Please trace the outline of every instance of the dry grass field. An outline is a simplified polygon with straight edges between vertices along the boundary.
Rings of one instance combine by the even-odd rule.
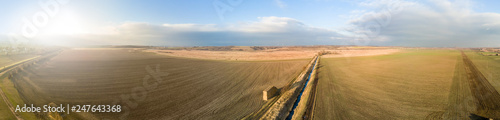
[[[343,57],[351,57],[368,56],[374,56],[381,55],[392,54],[396,53],[400,51],[399,49],[368,49],[368,50],[356,48],[353,48],[349,50],[327,50],[330,52],[337,53],[335,54],[330,54],[324,55],[321,57],[326,58]]]
[[[215,60],[238,61],[251,61],[274,60],[280,60],[303,59],[309,59],[315,56],[318,52],[324,50],[335,54],[328,54],[323,57],[344,57],[367,56],[379,55],[390,54],[395,53],[399,51],[398,49],[384,48],[374,48],[370,49],[356,48],[334,48],[336,49],[328,48],[323,48],[319,47],[317,48],[285,48],[269,50],[253,51],[216,51],[194,50],[145,50],[148,52],[152,52],[164,55],[179,57],[190,58],[204,59]]]
[[[6,104],[3,99],[0,98],[0,119],[5,120],[16,119],[16,118],[9,109],[7,105]]]
[[[496,88],[497,91],[500,91],[500,56],[484,56],[479,53],[473,52],[466,52],[470,59],[489,81],[489,83]]]
[[[449,99],[454,99],[453,95],[462,95],[461,91],[451,91],[454,81],[454,75],[457,61],[461,60],[459,51],[452,50],[406,50],[395,54],[376,56],[341,58],[322,58],[320,65],[316,107],[314,115],[315,119],[379,119],[443,119],[443,113],[449,108]]]
[[[0,68],[2,68],[4,66],[9,65],[16,62],[29,58],[36,56],[37,55],[27,54],[24,54],[20,55],[12,55],[8,56],[4,55],[0,56]]]
[[[17,93],[17,91],[12,82],[8,79],[8,75],[6,75],[0,74],[0,86],[1,92],[3,92],[5,96],[8,101],[4,101],[4,99],[0,98],[0,119],[4,120],[7,119],[16,119],[15,115],[9,110],[7,103],[11,103],[15,105],[24,104],[23,100],[20,97]],[[38,55],[32,54],[18,54],[16,55],[1,55],[0,58],[0,69],[3,69],[4,66],[8,66],[21,61],[37,56]],[[36,119],[35,115],[32,113],[19,113],[17,114],[27,119]]]
[[[46,63],[26,70],[22,75],[15,76],[16,84],[20,94],[24,96],[26,103],[34,103],[38,105],[47,104],[51,102],[58,104],[111,104],[115,101],[122,100],[122,95],[132,95],[129,102],[136,103],[136,107],[124,101],[119,103],[128,107],[121,113],[97,113],[84,118],[93,118],[91,117],[117,119],[123,116],[128,116],[128,119],[239,119],[257,110],[265,103],[262,99],[262,90],[270,86],[282,87],[289,82],[301,72],[309,60],[268,61],[256,62],[236,62],[190,59],[165,56],[152,53],[132,52],[125,50],[110,50],[97,49],[93,50],[66,50]],[[156,87],[144,86],[144,78],[150,74],[146,68],[150,66],[154,72],[157,64],[162,74],[160,78],[161,82]],[[130,93],[138,88],[142,88],[144,92],[134,94]],[[75,119],[82,116],[71,114],[65,117]],[[148,84],[153,84],[156,79],[151,76]],[[142,98],[136,96],[145,96],[143,100],[133,98]],[[129,115],[124,115],[124,112],[129,112]]]
[[[313,57],[318,52],[317,50],[299,51],[213,51],[191,50],[189,51],[185,50],[148,50],[148,51],[164,55],[180,57],[189,58],[206,59],[215,60],[238,61],[250,61],[273,60],[280,60],[301,59],[309,59]]]
[[[463,57],[468,59],[468,60],[464,60],[465,64],[470,66],[466,69],[469,79],[473,79],[474,81],[469,82],[471,85],[471,91],[474,98],[474,104],[475,106],[474,113],[478,115],[487,117],[492,118],[500,119],[500,102],[499,83],[499,79],[493,76],[497,75],[494,73],[498,73],[498,66],[499,64],[495,57],[499,56],[492,57],[479,55],[479,53],[473,52],[469,52],[469,54],[472,58],[475,62],[471,61],[471,57]]]
[[[123,117],[130,119],[240,119],[249,114],[258,111],[266,102],[262,100],[262,90],[270,86],[282,87],[299,75],[310,60],[305,58],[310,54],[303,54],[294,59],[284,56],[278,57],[281,52],[300,53],[300,48],[290,51],[257,52],[239,51],[206,51],[198,54],[195,49],[186,54],[194,56],[206,53],[208,58],[168,55],[152,51],[141,52],[146,49],[112,48],[79,48],[66,50],[49,60],[39,62],[34,66],[25,69],[11,79],[3,78],[0,82],[2,89],[14,105],[27,103],[41,105],[52,103],[61,104],[116,104],[124,105],[124,111],[120,113],[103,113],[62,115],[67,119],[119,119]],[[314,113],[314,119],[468,119],[471,114],[495,118],[500,117],[500,73],[500,56],[484,56],[477,52],[467,51],[462,55],[459,50],[415,49],[377,49],[373,50],[353,49],[336,50],[322,57],[319,64],[317,89]],[[210,59],[212,53],[228,54],[230,58],[258,55],[265,56],[233,61]],[[32,56],[11,56],[11,58],[3,58],[4,64]],[[34,118],[33,114],[22,113],[21,117]],[[8,113],[5,106],[0,106],[0,113]],[[0,116],[0,118],[13,119],[13,115]]]
[[[455,68],[452,85],[450,89],[450,93],[448,99],[448,105],[444,112],[436,112],[430,116],[427,117],[431,117],[438,118],[442,115],[442,119],[456,119],[454,120],[463,119],[468,119],[470,115],[471,112],[475,110],[475,106],[473,102],[474,101],[473,94],[470,89],[470,84],[466,69],[465,68],[466,66],[463,60],[463,56],[457,56],[457,58]]]

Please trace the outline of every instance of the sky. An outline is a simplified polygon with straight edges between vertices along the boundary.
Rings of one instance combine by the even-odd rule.
[[[434,47],[500,47],[500,14],[499,1],[491,0],[201,0],[195,1],[189,0],[61,0],[0,0],[0,44],[11,45],[28,44],[32,43],[39,44],[72,46],[91,45],[142,45],[165,46],[271,46],[294,45],[360,45],[383,46]]]

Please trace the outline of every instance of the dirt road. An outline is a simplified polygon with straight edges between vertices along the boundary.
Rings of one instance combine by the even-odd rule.
[[[464,61],[465,66],[464,66],[466,71],[472,95],[474,98],[474,103],[476,106],[476,111],[475,113],[481,116],[482,116],[490,118],[500,118],[500,95],[484,76],[462,50],[463,63]]]
[[[17,119],[18,120],[23,120],[20,116],[20,115],[16,113],[12,104],[11,102],[10,104],[10,102],[3,91],[0,89],[0,95],[4,101],[5,103],[9,108],[9,109],[14,115]]]

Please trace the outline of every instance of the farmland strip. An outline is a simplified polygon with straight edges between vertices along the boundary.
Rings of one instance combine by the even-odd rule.
[[[466,71],[470,85],[471,92],[474,97],[474,102],[477,106],[476,110],[477,114],[481,116],[488,117],[500,118],[500,95],[496,90],[488,81],[484,76],[467,56],[463,51],[461,51]]]

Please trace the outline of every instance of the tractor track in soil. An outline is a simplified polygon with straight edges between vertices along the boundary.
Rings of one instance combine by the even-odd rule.
[[[467,76],[471,93],[474,99],[473,102],[476,106],[474,113],[481,116],[491,118],[500,118],[500,95],[496,89],[490,84],[486,78],[478,69],[474,64],[467,56],[463,51],[461,51],[465,69]]]

